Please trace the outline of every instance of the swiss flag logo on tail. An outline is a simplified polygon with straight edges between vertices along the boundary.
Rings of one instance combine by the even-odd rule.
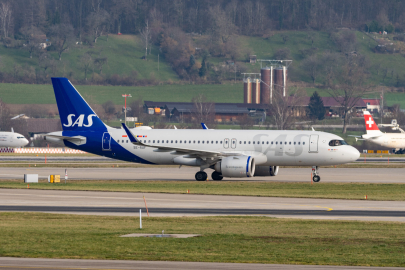
[[[366,128],[366,130],[379,130],[379,129],[373,118],[369,112],[368,111],[364,111],[364,116]]]

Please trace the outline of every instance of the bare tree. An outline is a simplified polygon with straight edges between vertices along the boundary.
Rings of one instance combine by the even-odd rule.
[[[145,24],[145,28],[140,32],[141,38],[145,47],[145,59],[147,59],[148,50],[148,46],[150,42],[151,38],[151,31],[149,27],[148,20],[147,20]]]
[[[99,57],[101,58],[96,58],[94,61],[95,66],[99,69],[100,73],[101,75],[102,73],[102,69],[105,64],[107,64],[108,60],[108,58],[106,57]]]
[[[202,94],[200,94],[192,98],[193,108],[192,116],[193,116],[197,123],[206,123],[211,125],[212,126],[215,122],[215,104],[212,102],[207,101],[207,98]]]
[[[0,8],[0,22],[1,26],[2,34],[4,38],[7,38],[9,34],[9,30],[11,26],[12,10],[10,3],[6,2],[2,2]]]
[[[369,91],[370,87],[366,86],[363,86],[366,76],[363,67],[358,65],[354,56],[353,58],[348,58],[340,70],[335,79],[340,83],[337,85],[333,85],[327,90],[330,96],[340,105],[343,116],[344,121],[343,126],[343,134],[346,134],[347,128],[348,123],[350,119],[350,114],[353,108],[358,104],[359,100],[363,97],[365,93]]]
[[[58,53],[59,59],[60,62],[61,58],[62,53],[69,49],[69,47],[73,44],[74,40],[74,30],[72,25],[70,24],[57,24],[59,25],[55,25],[50,28],[50,35],[52,43],[52,44],[56,49]]]
[[[106,11],[102,9],[98,9],[90,14],[87,19],[87,23],[88,31],[93,34],[94,39],[94,43],[96,43],[98,38],[102,35],[107,27],[109,18],[109,13]]]
[[[29,52],[29,58],[32,58],[34,52],[39,51],[40,49],[40,43],[44,42],[46,40],[44,40],[45,35],[41,30],[34,26],[29,26],[27,27],[23,27],[20,31],[24,36],[26,41],[24,45],[23,45],[25,49]]]
[[[6,104],[0,99],[0,130],[4,131],[8,130],[6,131],[10,130],[11,126],[11,120],[10,111]]]
[[[53,72],[56,67],[57,66],[56,61],[49,53],[45,52],[41,53],[38,59],[39,65],[44,71],[45,74],[50,68],[52,71]]]
[[[313,83],[315,84],[315,81],[318,75],[320,67],[320,63],[318,59],[317,55],[313,55],[307,58],[302,62],[302,66],[303,66],[305,71],[308,73],[311,78]]]
[[[88,52],[84,54],[80,57],[80,63],[83,70],[85,74],[85,79],[87,82],[87,75],[90,70],[92,67],[92,65],[93,61],[90,53]]]
[[[377,17],[378,22],[380,23],[383,28],[383,30],[384,32],[386,28],[390,23],[386,10],[383,8],[380,12],[378,16]]]
[[[301,105],[303,98],[306,94],[304,90],[298,87],[289,87],[286,94],[284,97],[282,91],[277,91],[273,92],[273,103],[270,105],[269,110],[272,119],[279,130],[283,130],[288,129],[291,125],[292,119],[296,113],[298,105]]]

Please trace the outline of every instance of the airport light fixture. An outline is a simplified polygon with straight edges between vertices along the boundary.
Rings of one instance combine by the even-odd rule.
[[[131,94],[122,94],[122,97],[126,98],[125,99],[125,112],[124,110],[125,115],[125,119],[124,120],[126,126],[126,119],[127,105],[126,107],[127,101],[126,103],[127,97],[132,97]]]

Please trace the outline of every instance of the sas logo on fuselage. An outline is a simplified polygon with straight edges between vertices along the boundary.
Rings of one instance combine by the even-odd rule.
[[[68,127],[73,127],[77,125],[77,127],[89,127],[93,125],[93,122],[92,117],[98,117],[94,114],[91,114],[87,116],[87,124],[82,123],[84,122],[85,115],[83,114],[81,114],[73,123],[73,117],[75,117],[75,114],[69,114],[67,118],[68,122],[68,124],[63,124],[63,126]]]

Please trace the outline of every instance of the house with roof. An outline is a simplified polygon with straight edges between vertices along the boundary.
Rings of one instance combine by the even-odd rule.
[[[363,99],[363,100],[366,104],[368,112],[369,110],[372,113],[380,112],[381,107],[380,106],[380,100],[378,99]]]

